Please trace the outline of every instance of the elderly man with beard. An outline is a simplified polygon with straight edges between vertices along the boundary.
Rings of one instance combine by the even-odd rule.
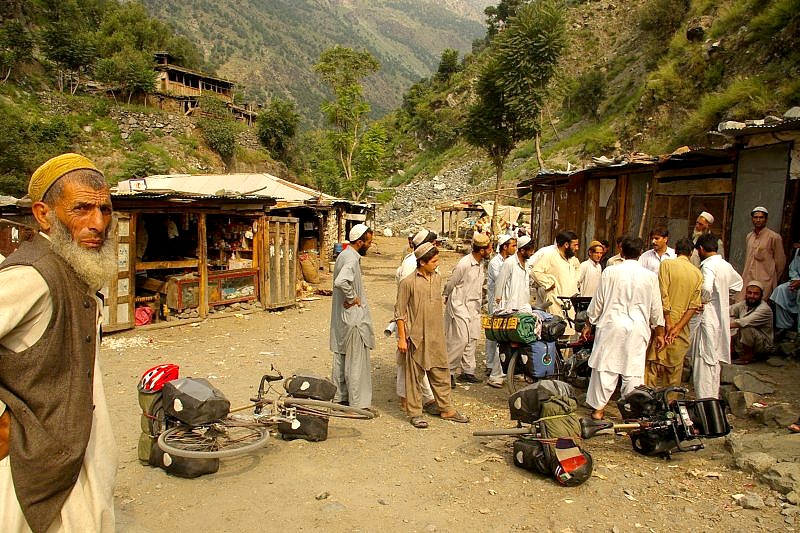
[[[364,409],[372,410],[372,392],[370,350],[374,348],[375,342],[373,327],[362,276],[360,259],[365,255],[372,244],[373,232],[366,224],[357,224],[351,228],[348,235],[350,246],[340,253],[335,263],[333,275],[333,287],[330,329],[330,349],[334,354],[332,369],[332,379],[337,389],[334,401]]]
[[[30,242],[24,243],[0,265],[0,459],[0,528],[3,532],[86,531],[115,531],[113,497],[117,457],[98,361],[102,303],[95,294],[114,274],[116,263],[113,242],[108,238],[112,220],[112,205],[104,176],[89,159],[77,154],[64,154],[48,160],[32,174],[28,189],[39,232]]]
[[[732,305],[729,312],[731,320],[730,325],[734,351],[740,356],[733,360],[733,364],[748,364],[754,361],[755,357],[768,355],[774,351],[773,338],[773,313],[771,308],[763,299],[763,286],[759,281],[751,280],[745,287],[745,300]]]
[[[692,237],[693,244],[696,244],[699,237],[705,234],[712,233],[710,228],[715,219],[711,213],[703,211],[697,217]],[[701,260],[696,249],[695,248],[690,258],[690,262],[699,269]],[[724,258],[722,241],[718,238],[717,246],[719,255]]]

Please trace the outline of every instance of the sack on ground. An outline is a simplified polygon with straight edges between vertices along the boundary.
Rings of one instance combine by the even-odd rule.
[[[302,439],[313,442],[323,441],[327,439],[329,421],[327,417],[307,414],[297,414],[296,419],[291,422],[279,422],[278,427],[278,431],[281,435],[282,439],[287,440]]]
[[[166,383],[163,388],[164,408],[166,414],[177,419],[187,425],[195,426],[211,422],[226,417],[230,409],[230,403],[221,391],[212,386],[208,381],[202,378],[182,378]]]
[[[541,407],[543,402],[553,396],[563,396],[574,398],[574,392],[572,386],[564,382],[557,380],[540,380],[516,392],[510,396],[508,401],[510,414],[511,419],[525,423],[533,423],[541,417]]]
[[[287,379],[285,383],[285,388],[289,396],[297,398],[306,398],[327,401],[332,400],[336,392],[336,387],[329,379],[314,376],[310,374],[297,374]]]
[[[206,458],[202,459],[178,457],[165,452],[160,448],[157,439],[152,443],[152,449],[149,464],[161,468],[169,474],[179,477],[186,478],[195,478],[207,474],[216,473],[219,468],[219,458]]]

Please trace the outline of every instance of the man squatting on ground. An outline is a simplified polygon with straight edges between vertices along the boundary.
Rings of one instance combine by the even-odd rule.
[[[348,237],[350,245],[339,254],[334,266],[332,303],[330,333],[330,349],[334,353],[332,369],[332,380],[337,388],[334,401],[365,409],[372,408],[372,393],[370,351],[375,345],[374,333],[360,266],[360,258],[366,254],[372,243],[373,231],[364,224],[357,224],[351,228]]]
[[[417,265],[417,261],[413,251],[421,245],[428,242],[435,243],[437,237],[436,233],[424,228],[410,237],[409,242],[411,252],[407,254],[396,271],[396,283],[399,284],[406,277],[416,271]],[[406,397],[405,374],[405,366],[404,355],[398,351],[396,360],[397,364],[396,375],[396,391],[400,401],[401,408],[407,411]],[[431,389],[427,375],[423,373],[420,385],[421,389],[423,404],[423,409],[430,414],[437,415],[439,414],[437,405]]]
[[[588,308],[588,320],[582,335],[586,339],[591,333],[591,325],[596,325],[596,335],[589,363],[592,370],[586,401],[593,409],[592,418],[602,420],[605,407],[615,390],[618,380],[622,379],[620,395],[624,397],[643,382],[647,347],[653,333],[657,351],[664,348],[664,321],[657,275],[638,264],[644,242],[639,238],[625,238],[622,243],[621,257],[625,260],[620,264],[608,267],[603,271],[598,289]]]
[[[115,528],[113,493],[117,463],[117,454],[99,368],[99,332],[102,319],[102,304],[96,293],[115,273],[116,255],[113,240],[109,239],[113,210],[105,178],[90,160],[77,154],[64,154],[48,160],[33,173],[28,190],[39,232],[31,242],[25,242],[0,265],[0,446],[0,531],[6,533],[71,531],[80,532],[113,532]]]
[[[494,314],[495,310],[495,303],[496,283],[505,260],[509,257],[515,255],[517,244],[517,237],[505,234],[498,238],[497,252],[490,261],[487,268],[487,311],[490,316]],[[497,342],[492,340],[486,339],[485,343],[486,359],[486,364],[490,374],[488,378],[488,385],[497,388],[502,387],[504,382],[504,375],[502,371],[502,365],[499,359]]]
[[[690,344],[689,321],[701,308],[701,297],[702,275],[699,269],[691,263],[690,259],[693,249],[693,241],[687,237],[677,241],[675,249],[678,258],[661,262],[659,269],[658,276],[666,333],[665,339],[667,346],[663,351],[657,351],[652,343],[648,348],[645,376],[645,385],[656,388],[671,386],[680,386],[685,358]]]
[[[465,423],[470,420],[451,406],[451,396],[449,364],[444,341],[443,311],[440,275],[436,271],[439,260],[438,249],[431,243],[425,243],[416,248],[414,252],[418,266],[415,272],[403,279],[398,287],[395,311],[395,318],[398,330],[398,350],[404,357],[407,411],[412,425],[417,428],[425,428],[429,425],[423,417],[420,384],[423,374],[427,375],[442,419]]]
[[[444,288],[444,294],[446,303],[445,324],[445,335],[451,374],[451,386],[455,386],[455,374],[460,367],[463,371],[457,380],[468,383],[479,383],[480,379],[475,376],[477,340],[483,336],[480,315],[482,304],[484,277],[483,261],[489,257],[491,250],[489,237],[482,233],[476,233],[472,238],[472,252],[461,258],[453,270]]]
[[[743,285],[742,278],[717,252],[717,237],[712,234],[704,234],[698,238],[695,247],[701,259],[701,270],[703,277],[701,292],[701,299],[703,306],[697,330],[691,340],[690,352],[692,359],[692,374],[696,398],[718,398],[720,378],[720,362],[730,363],[730,321],[729,306],[730,296],[741,290]]]
[[[739,357],[733,360],[733,364],[749,364],[758,356],[765,356],[774,352],[773,335],[773,311],[763,298],[763,283],[752,279],[745,287],[745,299],[735,304],[730,307],[732,344],[733,350]]]

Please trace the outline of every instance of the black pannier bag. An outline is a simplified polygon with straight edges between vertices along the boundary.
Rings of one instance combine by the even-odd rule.
[[[297,398],[304,398],[327,401],[332,400],[336,392],[336,387],[328,378],[322,378],[308,374],[296,374],[286,380],[284,386],[289,396]]]
[[[516,392],[510,396],[508,401],[510,414],[510,419],[525,423],[532,423],[540,418],[541,407],[542,403],[553,396],[561,396],[574,397],[574,392],[571,385],[561,381],[555,380],[540,380]]]
[[[183,478],[195,478],[202,475],[216,473],[219,468],[219,458],[208,458],[202,459],[178,457],[165,452],[159,446],[156,439],[152,446],[149,463],[153,466],[161,468],[169,474]]]
[[[549,464],[542,443],[536,440],[521,438],[514,442],[513,447],[513,460],[515,465],[526,470],[549,476],[553,471]]]
[[[166,415],[174,418],[187,425],[196,426],[212,422],[227,416],[230,409],[230,402],[221,391],[217,389],[206,380],[202,378],[182,378],[166,383],[163,388],[164,408]]]
[[[329,421],[327,417],[308,414],[297,414],[296,419],[291,422],[279,422],[278,427],[278,431],[281,435],[282,439],[286,440],[303,439],[314,442],[323,441],[327,439]]]

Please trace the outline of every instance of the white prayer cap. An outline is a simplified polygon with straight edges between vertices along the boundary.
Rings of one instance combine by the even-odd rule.
[[[348,238],[351,243],[355,242],[361,238],[370,228],[366,224],[360,223],[352,227],[348,235]]]
[[[520,237],[519,237],[517,241],[517,244],[518,250],[524,248],[531,243],[531,239],[529,235],[524,235]]]
[[[765,289],[764,288],[764,284],[759,281],[755,280],[750,280],[747,284],[745,288],[752,286],[758,287],[761,291],[762,295],[763,295]]]
[[[430,233],[428,229],[423,228],[415,234],[412,240],[412,243],[415,248],[419,246],[422,242],[423,243]]]
[[[751,211],[751,216],[753,215],[757,212],[761,212],[765,214],[766,215],[768,215],[768,211],[765,207],[761,206],[756,206],[758,207],[754,207]]]
[[[511,235],[506,234],[502,234],[498,239],[496,252],[499,253],[502,246],[504,244],[513,238],[516,238]]]
[[[715,219],[714,218],[711,214],[705,211],[704,211],[699,214],[699,218],[700,217],[704,218],[707,221],[709,225],[713,224]]]
[[[435,248],[434,244],[430,242],[426,242],[419,246],[414,250],[414,254],[416,259],[420,259],[431,250]]]

